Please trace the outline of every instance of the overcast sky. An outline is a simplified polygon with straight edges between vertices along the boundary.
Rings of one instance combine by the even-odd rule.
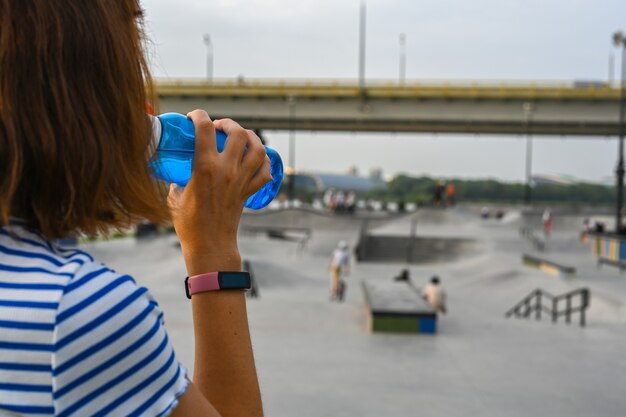
[[[399,71],[399,33],[405,33],[407,41],[406,79],[503,80],[607,80],[609,72],[609,54],[614,51],[610,36],[616,29],[626,29],[626,0],[367,0],[367,30],[366,77],[376,79],[397,79]],[[204,77],[206,72],[206,51],[203,40],[204,33],[211,35],[214,51],[214,75],[218,78],[297,78],[356,79],[358,72],[358,29],[360,0],[143,0],[151,45],[150,55],[154,76],[169,78]],[[339,172],[354,164],[365,174],[373,167],[382,167],[386,174],[405,173],[449,177],[495,177],[507,180],[524,180],[525,140],[516,136],[480,136],[442,135],[297,132],[296,166],[300,169]],[[605,138],[571,139],[538,137],[534,143],[534,172],[545,174],[561,173],[595,181],[611,177],[615,168],[617,141]],[[271,145],[284,155],[288,154],[288,133],[266,132]]]

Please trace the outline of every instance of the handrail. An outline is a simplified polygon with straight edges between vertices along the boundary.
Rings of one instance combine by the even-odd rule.
[[[580,324],[583,328],[586,323],[586,311],[590,304],[590,290],[587,288],[580,288],[564,294],[555,296],[541,289],[535,289],[525,297],[512,308],[505,313],[506,318],[513,316],[520,318],[528,318],[534,313],[536,320],[540,320],[542,316],[542,312],[548,314],[555,324],[560,316],[565,316],[566,323],[571,323],[571,317],[572,313],[580,313]],[[574,304],[573,300],[579,296],[580,304]],[[565,301],[565,307],[560,310],[560,304]],[[547,307],[544,303],[544,298],[547,302]]]

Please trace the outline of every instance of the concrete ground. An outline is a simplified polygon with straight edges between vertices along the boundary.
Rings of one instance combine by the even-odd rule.
[[[412,217],[418,220],[418,236],[473,237],[482,247],[479,253],[449,261],[408,266],[400,263],[355,264],[348,279],[347,301],[342,304],[328,302],[328,256],[340,238],[355,244],[363,222],[360,218],[332,217],[304,211],[245,215],[243,225],[277,225],[312,228],[312,237],[302,252],[294,242],[267,239],[264,235],[240,235],[241,256],[250,260],[260,286],[260,298],[248,301],[252,335],[267,417],[456,416],[513,417],[520,416],[626,416],[626,276],[608,267],[598,270],[590,250],[577,240],[582,217],[555,218],[555,231],[541,256],[577,267],[579,272],[571,279],[554,277],[521,265],[522,252],[535,253],[530,244],[517,233],[521,225],[539,225],[539,214],[529,218],[510,211],[502,221],[481,221],[474,210],[459,208],[445,211],[424,210],[418,214],[370,221],[371,234],[408,234]],[[180,361],[193,369],[193,340],[190,305],[183,292],[184,264],[174,235],[143,241],[128,239],[84,245],[96,258],[125,273],[129,273],[152,291],[165,313],[166,325]],[[416,284],[423,285],[433,273],[439,275],[448,294],[450,313],[440,318],[437,336],[374,334],[367,332],[360,279],[389,280],[407,266]],[[558,294],[583,286],[591,287],[592,295],[587,327],[531,320],[505,319],[503,313],[536,287]]]

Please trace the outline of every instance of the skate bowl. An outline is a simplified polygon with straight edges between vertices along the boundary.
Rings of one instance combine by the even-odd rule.
[[[383,227],[391,222],[402,221],[410,216],[410,214],[392,214],[377,212],[358,213],[353,215],[345,214],[340,215],[327,213],[312,209],[302,207],[258,212],[244,212],[240,227],[240,233],[245,234],[252,230],[271,231],[282,231],[288,234],[292,234],[298,231],[305,230],[310,231],[307,239],[306,250],[313,256],[326,258],[336,248],[338,241],[346,241],[352,248],[356,245],[360,234],[365,229]]]
[[[370,225],[361,229],[356,252],[358,260],[364,262],[386,262],[416,264],[453,262],[461,259],[478,255],[483,252],[483,243],[476,238],[478,231],[475,227],[476,219],[472,220],[471,215],[464,211],[447,211],[439,209],[423,209],[409,217],[395,219],[381,226]]]
[[[241,226],[307,228],[316,231],[359,230],[365,221],[369,227],[378,227],[384,225],[389,222],[409,217],[411,213],[391,214],[381,212],[361,213],[351,215],[349,214],[331,214],[305,207],[274,210],[270,210],[258,212],[247,211],[242,215]]]
[[[411,264],[452,262],[460,259],[477,255],[481,253],[481,244],[474,239],[447,237],[415,237],[369,235],[362,236],[357,246],[357,260],[364,262],[405,262]]]

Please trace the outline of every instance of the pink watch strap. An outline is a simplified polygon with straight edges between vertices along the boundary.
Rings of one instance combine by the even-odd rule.
[[[209,291],[215,291],[220,289],[218,278],[218,272],[211,272],[202,274],[189,277],[187,282],[188,292],[189,296],[199,293]]]

